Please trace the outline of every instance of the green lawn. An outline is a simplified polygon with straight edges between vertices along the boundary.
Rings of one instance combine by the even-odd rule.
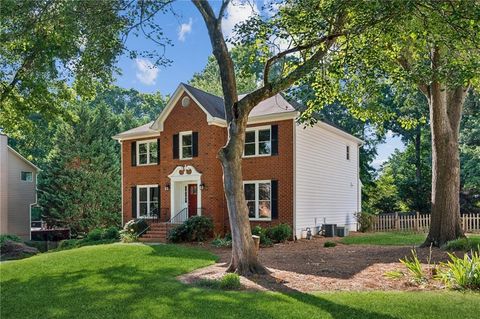
[[[170,245],[155,246],[111,244],[43,254],[27,259],[0,264],[1,304],[1,318],[203,318],[373,318],[382,319],[405,318],[478,318],[479,294],[452,292],[395,292],[353,293],[343,292],[311,294],[292,293],[227,292],[189,287],[176,281],[175,276],[213,263],[216,258],[208,252]]]
[[[345,244],[353,244],[376,245],[419,245],[423,243],[427,235],[422,233],[402,232],[377,232],[375,233],[369,233],[359,234],[355,236],[351,236],[342,238],[341,242]],[[480,235],[470,235],[469,238],[473,239],[475,242],[480,241]]]

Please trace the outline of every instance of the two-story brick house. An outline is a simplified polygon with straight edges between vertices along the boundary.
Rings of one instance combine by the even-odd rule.
[[[279,94],[262,102],[253,109],[249,117],[244,150],[243,167],[244,188],[251,223],[266,226],[281,223],[288,223],[298,237],[305,228],[320,225],[325,222],[348,226],[352,230],[356,228],[354,213],[360,211],[361,204],[359,174],[359,148],[361,140],[333,126],[320,122],[309,128],[295,122],[299,112],[280,94]],[[226,143],[227,135],[224,106],[221,98],[181,83],[167,105],[155,121],[114,136],[121,144],[122,156],[122,215],[124,223],[134,218],[142,218],[163,222],[180,222],[193,215],[206,215],[213,218],[216,233],[222,233],[228,230],[229,224],[222,179],[222,168],[217,156],[218,150]],[[164,231],[156,228],[144,237],[155,239],[155,234],[164,236]]]

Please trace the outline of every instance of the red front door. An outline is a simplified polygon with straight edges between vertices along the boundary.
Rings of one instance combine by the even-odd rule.
[[[191,217],[197,215],[197,184],[189,184],[188,187],[188,216]]]

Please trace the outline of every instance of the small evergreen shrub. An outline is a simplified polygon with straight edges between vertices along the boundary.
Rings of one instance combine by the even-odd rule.
[[[168,236],[168,240],[172,242],[183,242],[196,241],[200,242],[206,240],[212,236],[214,227],[212,219],[208,217],[202,216],[194,216],[185,221],[184,223],[173,228],[169,232]]]
[[[238,274],[232,273],[230,273],[223,276],[220,281],[220,288],[226,290],[237,290],[241,288],[240,277]]]
[[[461,258],[449,253],[450,261],[444,263],[440,263],[437,274],[437,278],[443,282],[448,288],[463,290],[463,289],[480,290],[480,248],[476,251],[471,251],[471,254],[466,253],[463,258]]]
[[[99,228],[96,228],[89,232],[86,238],[86,240],[91,241],[97,241],[102,239],[103,234],[103,230]]]
[[[69,240],[64,240],[60,241],[59,245],[58,245],[57,249],[61,250],[70,249],[77,247],[77,245],[80,240],[74,239],[67,239]]]
[[[260,226],[256,225],[258,226],[253,227],[252,230],[252,235],[256,235],[260,237],[260,245],[264,247],[272,246],[273,244],[272,240],[266,235],[266,230]]]
[[[446,244],[445,248],[450,251],[459,250],[465,251],[474,250],[480,247],[480,238],[476,237],[470,238],[465,238],[462,238],[450,241]]]
[[[337,244],[335,242],[327,241],[324,243],[324,247],[326,248],[335,247]]]
[[[374,215],[364,212],[359,212],[354,214],[354,215],[357,220],[358,226],[358,230],[361,232],[367,232],[371,230],[372,230],[373,223],[373,219]]]
[[[111,226],[103,231],[102,238],[103,239],[117,239],[117,241],[120,237],[119,231],[117,227],[113,226]]]
[[[292,238],[292,230],[290,226],[286,224],[280,224],[266,229],[265,234],[268,237],[274,242],[277,243],[284,242],[289,239]]]
[[[11,234],[3,234],[1,235],[0,236],[0,247],[3,246],[4,242],[8,240],[16,242],[22,242],[22,241],[18,236]]]

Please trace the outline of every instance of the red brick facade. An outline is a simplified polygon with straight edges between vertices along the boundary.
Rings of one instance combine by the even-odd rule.
[[[161,210],[161,219],[165,221],[172,217],[165,210],[171,206],[171,190],[165,190],[165,185],[171,185],[168,175],[172,173],[177,166],[192,165],[201,175],[201,181],[205,186],[201,193],[201,198],[204,214],[213,217],[216,233],[222,233],[228,229],[228,214],[223,189],[221,164],[217,157],[218,150],[225,144],[227,136],[226,128],[207,124],[207,115],[193,100],[188,107],[182,107],[180,102],[187,93],[184,92],[165,120],[163,126],[163,131],[156,137],[145,138],[142,140],[159,138],[160,144],[160,163],[146,166],[132,166],[131,153],[131,143],[142,139],[122,140],[123,198],[123,219],[124,223],[132,218],[131,188],[140,185],[160,184]],[[262,123],[257,125],[278,125],[278,155],[261,157],[244,158],[243,163],[244,180],[278,180],[278,218],[271,221],[252,221],[252,225],[258,224],[264,226],[280,223],[286,223],[293,226],[293,164],[293,141],[294,123],[292,119],[275,122]],[[191,131],[198,132],[198,156],[189,160],[173,159],[173,135],[184,131]]]

